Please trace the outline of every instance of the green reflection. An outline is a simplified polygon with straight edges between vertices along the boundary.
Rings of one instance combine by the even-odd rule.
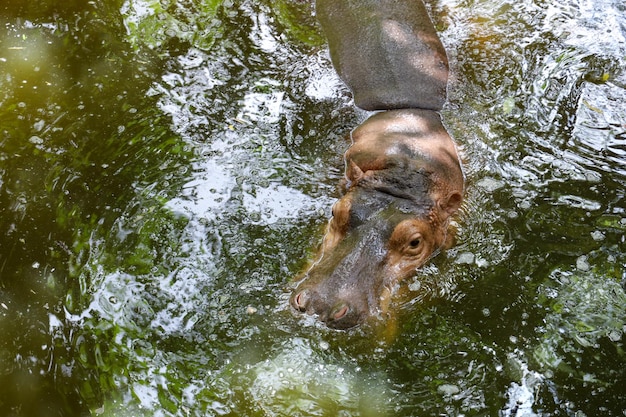
[[[296,2],[285,0],[270,2],[280,22],[288,33],[293,37],[299,41],[312,46],[319,46],[325,44],[325,39],[314,16],[314,2]]]
[[[176,42],[188,44],[200,49],[206,50],[210,49],[216,38],[221,36],[220,22],[217,16],[219,10],[223,2],[226,9],[233,6],[232,1],[214,0],[200,2],[186,1],[148,0],[129,0],[124,2],[121,12],[124,16],[124,23],[128,31],[130,42],[137,47],[146,46],[157,51],[162,50],[170,43]]]
[[[523,411],[555,415],[619,415],[626,409],[624,339],[624,124],[623,48],[617,40],[620,26],[597,22],[623,22],[619,1],[601,1],[573,17],[573,2],[524,3],[509,1],[448,2],[445,36],[460,81],[452,86],[446,122],[467,153],[468,198],[456,248],[441,255],[409,284],[410,300],[400,297],[396,322],[381,317],[375,325],[346,333],[332,332],[291,313],[287,306],[288,284],[319,240],[342,169],[343,137],[359,120],[344,97],[308,89],[330,79],[319,75],[329,65],[317,51],[323,43],[308,1],[189,1],[19,2],[11,0],[0,5],[0,364],[0,415],[388,415],[514,415]],[[614,37],[602,36],[602,26],[611,26]]]
[[[146,249],[147,240],[156,235],[170,233],[163,229],[180,227],[180,223],[160,207],[179,186],[178,169],[188,163],[190,153],[169,130],[168,121],[154,109],[155,100],[144,96],[154,77],[153,57],[134,55],[125,39],[118,1],[98,3],[70,2],[32,6],[26,3],[8,2],[0,6],[2,25],[0,36],[0,126],[0,231],[0,297],[4,308],[0,317],[0,327],[4,335],[0,347],[0,385],[11,388],[0,393],[2,415],[80,415],[102,402],[105,393],[119,389],[110,375],[124,375],[129,359],[111,354],[111,342],[120,336],[120,326],[99,323],[93,327],[68,313],[79,313],[89,301],[91,286],[84,266],[98,262],[100,268],[110,267],[107,256],[94,260],[102,240],[112,243],[120,238],[114,227],[121,213],[137,217],[136,228],[125,243],[126,252],[112,251],[110,263],[139,270],[154,266],[156,254]],[[160,217],[141,220],[140,212],[158,212]]]

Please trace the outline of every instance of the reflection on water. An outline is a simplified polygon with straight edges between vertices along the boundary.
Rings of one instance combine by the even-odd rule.
[[[393,394],[385,384],[384,375],[368,374],[362,375],[360,368],[351,363],[344,365],[329,360],[328,355],[323,354],[324,344],[316,351],[307,345],[308,341],[296,338],[287,342],[282,351],[270,359],[256,364],[252,369],[252,379],[250,390],[254,406],[270,415],[275,414],[277,410],[281,410],[281,414],[292,415],[322,415],[330,410],[341,410],[344,414],[387,415],[384,410],[389,407],[389,399]]]
[[[349,332],[335,332],[291,313],[287,301],[291,279],[301,271],[318,242],[342,177],[346,133],[368,115],[355,110],[330,65],[310,3],[294,1],[185,1],[173,3],[138,0],[31,5],[11,0],[0,6],[0,361],[0,415],[244,415],[248,416],[557,415],[623,415],[626,409],[625,307],[626,155],[626,11],[620,0],[533,3],[505,0],[428,2],[451,59],[455,75],[443,119],[467,155],[468,195],[458,226],[458,245],[437,258],[400,289],[393,316]]]

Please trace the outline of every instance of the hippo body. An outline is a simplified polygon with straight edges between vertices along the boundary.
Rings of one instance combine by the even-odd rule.
[[[452,241],[448,232],[450,219],[462,202],[464,178],[455,143],[445,129],[437,112],[445,104],[448,67],[445,51],[420,0],[317,0],[316,7],[318,17],[328,38],[332,62],[340,76],[353,92],[355,104],[366,110],[385,110],[373,115],[351,132],[352,145],[345,154],[346,193],[336,203],[317,259],[301,279],[289,301],[297,311],[314,314],[331,328],[345,329],[358,325],[382,309],[397,283],[411,276],[433,256]]]
[[[352,91],[356,106],[366,110],[384,110],[410,108],[440,110],[445,102],[448,74],[448,63],[447,56],[421,0],[317,0],[316,5],[317,16],[327,37],[332,61],[339,75]]]

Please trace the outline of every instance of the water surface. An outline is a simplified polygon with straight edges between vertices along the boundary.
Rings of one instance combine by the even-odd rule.
[[[350,96],[333,71],[310,2],[265,0],[45,2],[36,5],[10,0],[0,6],[0,382],[0,416],[64,415],[401,416],[429,415],[506,416],[618,416],[626,414],[626,292],[625,252],[626,210],[626,9],[620,0],[584,1],[443,0],[427,2],[450,57],[453,75],[443,119],[465,154],[468,195],[458,222],[458,244],[418,272],[394,300],[394,316],[348,332],[332,331],[289,311],[290,282],[310,260],[339,191],[347,133],[368,115],[353,108]]]

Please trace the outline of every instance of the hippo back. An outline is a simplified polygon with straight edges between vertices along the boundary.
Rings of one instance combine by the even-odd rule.
[[[355,105],[366,110],[384,110],[410,108],[440,110],[445,102],[448,73],[448,63],[446,53],[421,0],[316,0],[317,15],[327,37],[333,64],[341,78],[353,92]]]

